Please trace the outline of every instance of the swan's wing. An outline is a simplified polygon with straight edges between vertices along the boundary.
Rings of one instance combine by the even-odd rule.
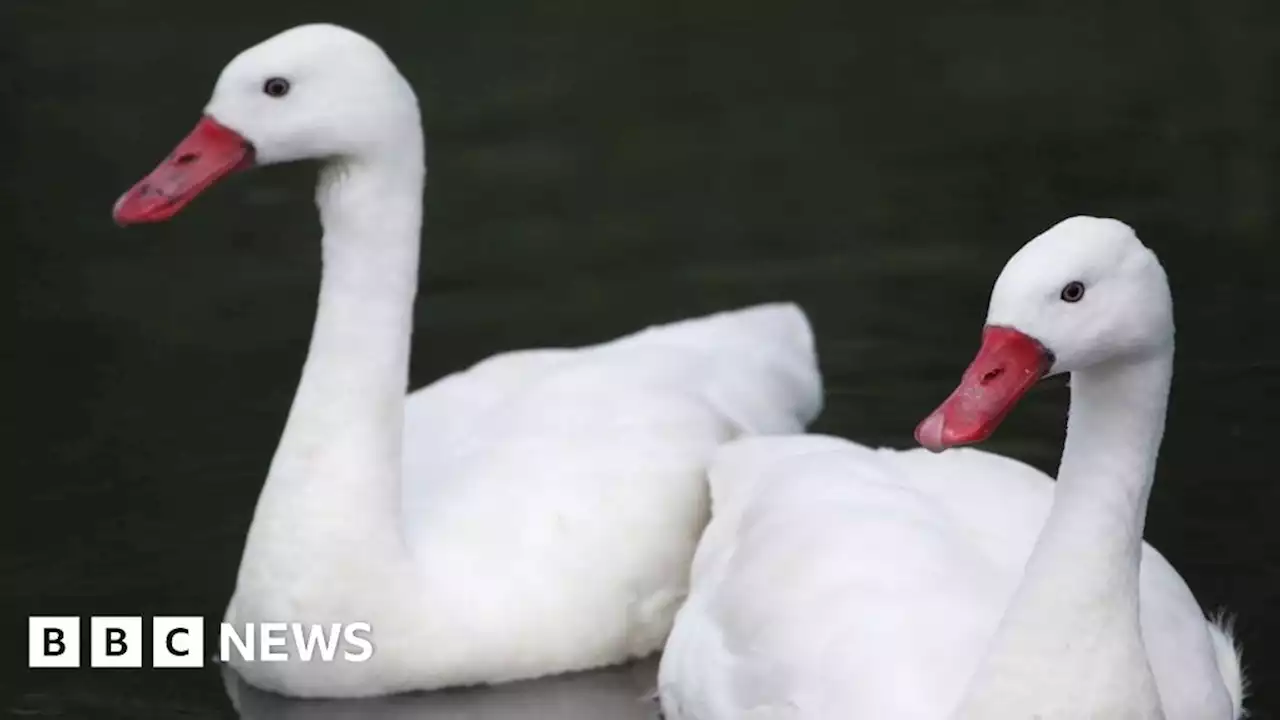
[[[858,502],[872,482],[912,491],[902,501],[926,502],[956,529],[962,528],[980,551],[1012,567],[1025,565],[1025,556],[1010,555],[1009,549],[1039,532],[1052,500],[1052,481],[1046,474],[1022,462],[979,450],[963,448],[937,454],[921,449],[904,451],[868,448],[837,437],[811,435],[743,440],[720,448],[709,472],[716,535],[735,536],[741,516],[752,503],[763,503],[761,493],[774,497],[783,492],[793,497],[790,503],[816,503],[814,486],[829,486],[850,502]],[[716,546],[733,542],[713,539],[703,543],[709,556],[717,554]],[[797,477],[803,477],[805,490],[797,490]],[[700,562],[707,562],[700,547]],[[781,484],[786,490],[771,486]]]
[[[953,519],[948,505],[918,488],[912,478],[917,459],[909,454],[876,450],[833,438],[802,436],[744,439],[721,448],[711,468],[713,518],[698,547],[688,601],[680,611],[662,661],[660,692],[675,718],[765,717],[791,718],[862,717],[940,717],[958,694],[982,638],[999,618],[987,596],[1004,590],[1000,575],[966,527]],[[971,479],[957,476],[966,469],[956,465],[951,476],[959,484]]]
[[[1243,681],[1237,651],[1228,633],[1209,622],[1189,587],[1173,566],[1152,546],[1144,543],[1140,582],[1141,622],[1144,643],[1168,720],[1193,720],[1199,718],[1220,718],[1228,720],[1240,717],[1242,711]]]
[[[812,329],[802,310],[793,304],[776,302],[650,328],[589,350],[597,359],[634,357],[636,371],[645,376],[662,376],[667,384],[683,386],[685,392],[696,395],[746,434],[778,434],[798,431],[808,425],[822,410],[823,393]]]
[[[822,390],[811,329],[801,309],[791,304],[768,304],[648,328],[606,343],[579,348],[517,350],[496,355],[412,393],[406,403],[405,457],[408,482],[434,474],[429,471],[445,460],[489,446],[495,436],[490,430],[496,418],[509,415],[516,408],[536,424],[540,401],[545,415],[563,414],[565,402],[589,414],[627,397],[629,389],[646,385],[705,404],[709,410],[747,434],[793,432],[806,426],[821,410]]]
[[[510,351],[489,357],[464,370],[453,373],[411,393],[406,400],[405,439],[406,479],[421,476],[411,466],[420,461],[430,462],[442,456],[465,452],[469,438],[475,435],[477,426],[485,416],[521,390],[556,372],[579,356],[580,351],[573,349],[549,348]]]

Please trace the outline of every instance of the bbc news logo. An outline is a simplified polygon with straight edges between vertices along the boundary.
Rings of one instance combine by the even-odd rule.
[[[241,627],[222,622],[219,627],[218,660],[228,664],[236,654],[244,662],[282,662],[290,659],[290,649],[300,661],[333,661],[366,662],[374,652],[370,624],[362,622],[345,624],[245,623]],[[204,618],[196,616],[158,616],[151,619],[151,668],[203,668],[205,660]],[[94,617],[89,618],[89,666],[97,668],[143,668],[143,617]],[[29,668],[78,668],[82,661],[81,618],[77,616],[29,616]]]

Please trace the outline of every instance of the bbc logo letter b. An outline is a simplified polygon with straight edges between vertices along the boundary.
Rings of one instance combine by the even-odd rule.
[[[80,618],[73,616],[63,616],[53,617],[29,617],[29,668],[50,667],[73,668],[80,665]]]
[[[90,624],[90,662],[92,667],[116,667],[135,668],[142,667],[142,617],[92,617]]]

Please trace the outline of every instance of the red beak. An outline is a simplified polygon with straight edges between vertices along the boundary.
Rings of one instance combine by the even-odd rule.
[[[983,343],[976,357],[965,372],[957,389],[932,413],[919,424],[915,431],[916,441],[935,453],[951,447],[979,442],[988,438],[1021,398],[1053,365],[1053,355],[1042,344],[1025,334],[1010,328],[989,325],[983,332]]]
[[[205,115],[188,135],[157,168],[137,183],[118,200],[113,210],[114,221],[123,226],[133,224],[167,220],[176,214],[195,197],[218,180],[232,172],[253,165],[253,146],[237,133]]]

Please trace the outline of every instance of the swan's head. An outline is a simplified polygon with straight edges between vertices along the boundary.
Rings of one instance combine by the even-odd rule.
[[[294,27],[240,53],[222,71],[197,126],[156,169],[122,196],[114,208],[114,217],[120,225],[161,221],[173,216],[202,191],[230,173],[257,164],[270,164],[306,159],[325,160],[383,158],[421,164],[421,134],[418,105],[412,89],[378,45],[354,31],[332,25],[317,24]]]
[[[1023,246],[1006,264],[993,289],[981,348],[952,395],[916,428],[916,441],[934,451],[985,440],[1030,387],[1045,376],[1115,363],[1134,363],[1172,351],[1174,332],[1171,297],[1165,273],[1153,252],[1143,245],[1129,226],[1116,220],[1080,216],[1064,220]]]

